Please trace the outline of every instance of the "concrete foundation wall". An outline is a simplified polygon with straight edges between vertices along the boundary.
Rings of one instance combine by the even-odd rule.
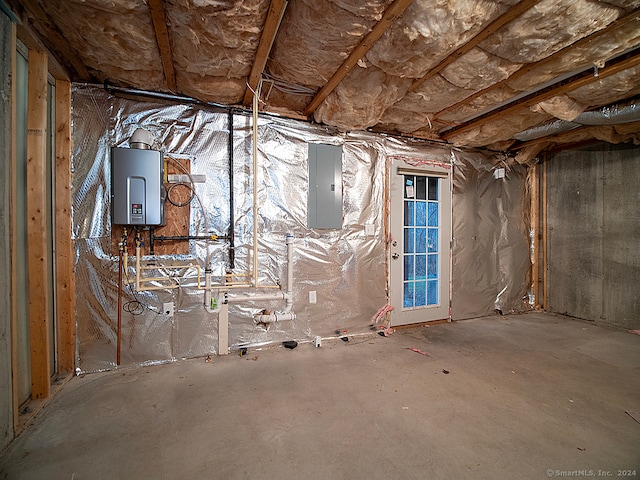
[[[640,328],[640,297],[638,293],[638,279],[640,275],[640,188],[640,147],[631,145],[602,145],[581,150],[561,153],[548,159],[548,310],[623,328]]]
[[[11,104],[10,74],[11,66],[11,24],[9,19],[0,11],[0,272],[4,272],[0,276],[0,451],[13,439],[12,385],[11,364],[11,338],[10,277],[9,273],[11,269],[9,218],[10,210],[10,152],[11,138],[10,134]]]

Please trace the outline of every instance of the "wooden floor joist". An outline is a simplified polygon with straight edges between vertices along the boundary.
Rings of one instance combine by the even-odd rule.
[[[523,0],[512,7],[506,12],[492,22],[477,35],[451,53],[444,59],[422,77],[414,81],[408,91],[414,91],[421,85],[471,50],[498,30],[516,18],[539,2],[541,0]]]
[[[640,65],[640,46],[607,62],[603,68],[598,70],[596,76],[593,69],[589,69],[530,94],[454,127],[441,132],[442,138],[448,140],[455,136],[493,121],[498,117],[502,117],[519,110],[527,108],[558,95],[566,93],[607,77],[621,72],[627,69]]]
[[[174,68],[172,51],[167,27],[166,14],[162,0],[149,0],[149,6],[158,46],[166,82],[169,89],[172,93],[177,93],[176,77]]]
[[[640,23],[640,17],[637,11],[620,18],[606,27],[585,37],[578,41],[537,62],[526,64],[507,78],[488,87],[478,91],[441,110],[434,115],[434,119],[438,119],[447,113],[453,111],[494,90],[506,86],[511,82],[547,64],[560,58],[570,52],[583,47],[614,30],[623,26],[632,21]]]
[[[385,11],[382,18],[355,48],[348,57],[324,86],[319,91],[311,101],[305,110],[305,115],[310,116],[340,83],[357,63],[373,46],[379,39],[393,24],[412,2],[412,0],[395,0]]]
[[[258,84],[263,72],[270,53],[284,13],[288,4],[288,0],[271,0],[269,9],[251,71],[248,80],[248,86],[244,94],[243,103],[244,106],[249,106],[252,101],[253,92],[257,90]]]
[[[73,48],[67,39],[52,23],[48,15],[36,0],[22,0],[18,2],[14,1],[10,2],[23,4],[15,11],[26,9],[32,18],[21,18],[22,24],[18,25],[18,37],[31,49],[39,49],[48,48],[53,55],[49,56],[49,71],[53,71],[57,78],[64,76],[68,78],[66,70],[70,71],[75,81],[87,81],[92,79],[78,52]],[[42,38],[48,39],[46,46],[40,42]],[[58,66],[56,58],[65,65]]]

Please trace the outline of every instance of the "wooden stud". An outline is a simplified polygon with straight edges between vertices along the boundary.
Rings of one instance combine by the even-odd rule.
[[[638,21],[638,12],[633,12],[620,18],[603,29],[593,33],[547,57],[537,62],[527,64],[523,66],[509,77],[475,93],[445,108],[434,115],[435,120],[447,113],[456,110],[462,106],[494,90],[505,86],[509,83],[548,63],[561,57],[571,51],[582,47],[615,29],[620,27],[632,21]]]
[[[72,209],[71,192],[71,89],[70,82],[63,80],[56,80],[56,123],[55,147],[56,153],[55,202],[56,286],[56,297],[58,333],[58,367],[59,373],[73,372],[75,366],[75,348],[76,340],[74,255],[72,235],[71,213]]]
[[[311,115],[346,76],[357,63],[374,45],[377,41],[393,24],[412,2],[412,0],[395,0],[385,11],[382,18],[365,37],[338,69],[331,78],[320,90],[315,96],[305,110],[305,114],[307,117]]]
[[[594,76],[593,69],[586,70],[549,86],[484,114],[441,133],[442,138],[447,140],[466,131],[476,128],[493,121],[498,117],[502,117],[516,111],[524,109],[551,98],[568,92],[636,66],[640,64],[640,47],[637,47],[627,53],[607,62],[603,68],[598,70],[598,76]]]
[[[532,272],[531,277],[532,287],[536,308],[539,304],[539,259],[540,257],[538,236],[539,228],[539,192],[538,165],[534,165],[530,170],[530,176],[531,216],[531,232],[533,245]]]
[[[251,71],[248,80],[248,86],[244,94],[243,105],[248,107],[251,103],[253,94],[252,91],[256,91],[258,84],[263,72],[285,11],[288,4],[288,0],[271,0],[266,20],[262,32],[259,44]]]
[[[173,64],[173,59],[171,46],[167,26],[165,9],[162,0],[149,0],[149,6],[151,14],[164,73],[165,78],[168,87],[171,92],[176,93],[177,89],[175,72]]]
[[[34,50],[29,50],[28,87],[27,154],[27,235],[29,302],[32,399],[48,398],[50,391],[50,321],[48,284],[49,280],[48,269],[47,233],[46,164],[47,101],[48,84],[47,79],[47,53]]]
[[[540,0],[525,0],[516,4],[499,17],[492,22],[477,35],[450,54],[422,77],[414,81],[408,91],[414,91],[421,85],[474,48],[502,27],[507,24],[538,3]]]
[[[10,143],[10,237],[10,247],[13,259],[17,248],[17,235],[16,228],[17,208],[16,187],[17,177],[16,173],[17,155],[17,144],[16,140],[17,126],[17,86],[15,73],[17,69],[17,32],[16,25],[12,23],[11,50],[11,72],[15,72],[11,75],[11,130],[10,135],[12,139]],[[17,373],[19,369],[18,350],[18,310],[16,298],[19,292],[17,263],[14,259],[11,263],[11,291],[10,295],[11,311],[11,353],[12,375],[12,405],[14,434],[17,434],[19,422],[19,385]]]
[[[542,257],[543,279],[542,283],[543,295],[543,308],[548,312],[548,280],[547,282],[548,274],[548,234],[547,197],[547,155],[545,154],[543,159],[542,170]]]

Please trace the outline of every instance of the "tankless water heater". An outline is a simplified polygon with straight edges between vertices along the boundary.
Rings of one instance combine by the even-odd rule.
[[[111,151],[111,202],[112,224],[119,225],[159,226],[164,224],[164,161],[163,152],[147,149],[113,147]]]

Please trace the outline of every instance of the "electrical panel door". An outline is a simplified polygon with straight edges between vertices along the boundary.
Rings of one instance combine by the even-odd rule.
[[[342,208],[342,146],[319,144],[308,144],[309,181],[308,204],[308,228],[341,229],[343,213]]]
[[[111,195],[112,225],[129,225],[158,226],[164,224],[164,186],[163,182],[164,170],[163,152],[148,149],[118,148],[113,147],[111,151]]]

